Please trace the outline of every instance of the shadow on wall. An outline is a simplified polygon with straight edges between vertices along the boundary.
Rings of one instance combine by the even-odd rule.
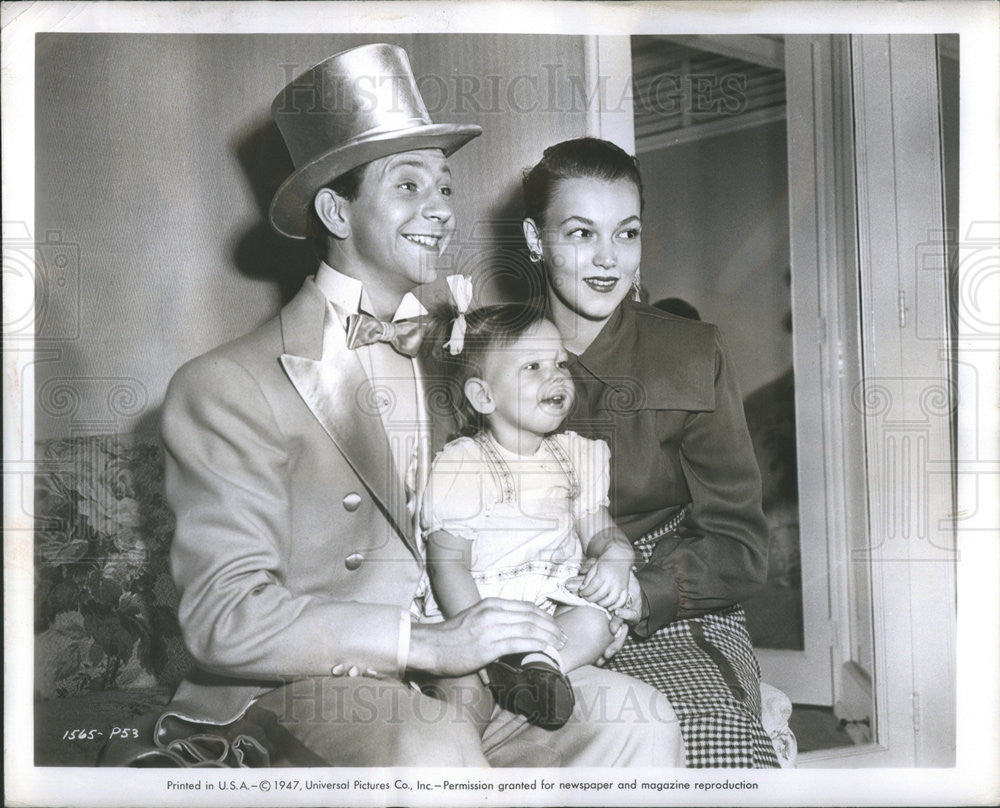
[[[459,268],[476,279],[476,296],[478,304],[539,299],[544,295],[544,279],[540,266],[530,261],[522,230],[523,203],[519,186],[514,186],[501,197],[490,213],[489,219],[474,224],[471,231],[469,259],[459,262]]]
[[[271,200],[280,185],[292,173],[292,164],[280,134],[270,118],[263,118],[248,133],[235,137],[232,145],[256,200],[260,215],[256,222],[233,241],[233,256],[236,267],[246,277],[278,283],[282,305],[288,302],[300,288],[305,277],[315,271],[318,259],[309,241],[291,239],[278,234],[269,224],[268,213]]]

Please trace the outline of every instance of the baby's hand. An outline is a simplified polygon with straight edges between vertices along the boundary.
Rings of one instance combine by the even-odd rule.
[[[628,597],[629,576],[632,565],[632,558],[609,550],[593,562],[579,587],[578,594],[585,599],[610,611],[624,606]]]

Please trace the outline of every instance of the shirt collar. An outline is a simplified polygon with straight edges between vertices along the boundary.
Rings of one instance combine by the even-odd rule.
[[[325,262],[321,262],[315,277],[317,287],[344,317],[361,312],[372,313],[372,305],[362,282],[348,276],[329,266]],[[407,293],[402,299],[392,318],[393,321],[411,318],[427,314],[426,307],[411,293]]]

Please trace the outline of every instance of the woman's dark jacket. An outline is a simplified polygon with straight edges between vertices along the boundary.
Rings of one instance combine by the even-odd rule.
[[[720,333],[714,325],[685,319],[627,300],[615,312],[588,349],[569,364],[577,386],[578,402],[567,426],[585,436],[605,439],[611,449],[611,510],[617,522],[633,541],[664,523],[690,502],[691,510],[678,529],[658,540],[651,560],[636,573],[643,593],[643,618],[634,630],[642,637],[677,619],[693,617],[737,602],[753,593],[766,578],[767,530],[761,507],[761,482],[739,395]]]

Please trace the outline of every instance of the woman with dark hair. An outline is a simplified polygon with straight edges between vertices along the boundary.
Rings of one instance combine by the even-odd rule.
[[[523,180],[526,214],[523,225],[531,259],[542,266],[547,284],[548,317],[555,323],[568,350],[578,400],[567,427],[589,438],[606,440],[611,450],[611,513],[636,548],[636,566],[631,585],[632,633],[608,666],[652,684],[668,696],[680,720],[689,767],[775,767],[779,763],[760,719],[760,675],[739,601],[756,590],[766,577],[767,531],[760,504],[760,479],[738,392],[721,335],[714,325],[674,316],[634,301],[641,250],[642,183],[637,161],[612,143],[585,137],[551,146]]]

